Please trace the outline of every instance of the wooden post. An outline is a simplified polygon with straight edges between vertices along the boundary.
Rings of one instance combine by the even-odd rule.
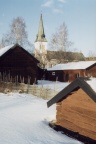
[[[2,80],[4,83],[4,71],[2,74]]]
[[[36,83],[36,78],[35,76],[34,83],[35,85]]]
[[[0,83],[2,80],[2,75],[0,71]]]
[[[31,77],[29,75],[28,77],[28,83],[30,86],[30,81]]]
[[[29,82],[29,77],[28,75],[27,85]]]
[[[8,75],[6,73],[6,82],[8,82]]]
[[[12,77],[11,75],[10,82],[12,82]]]
[[[43,83],[41,78],[42,89],[43,87]]]
[[[8,77],[8,82],[10,82],[10,72],[9,70]]]
[[[18,76],[17,74],[16,80],[17,78],[16,82],[17,81],[18,84]]]
[[[22,79],[20,74],[20,83],[22,83]]]
[[[18,75],[15,76],[15,77],[16,89],[17,91],[18,89]]]
[[[23,81],[22,81],[24,84],[24,75],[23,77]]]

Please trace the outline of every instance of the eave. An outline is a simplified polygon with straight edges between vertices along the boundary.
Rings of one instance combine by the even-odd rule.
[[[84,79],[77,78],[76,80],[71,83],[61,91],[54,97],[50,100],[47,102],[47,106],[49,107],[54,104],[61,101],[62,99],[66,99],[67,96],[68,98],[68,94],[77,88],[81,88],[95,103],[96,101],[96,93],[95,92],[86,81],[82,80]]]

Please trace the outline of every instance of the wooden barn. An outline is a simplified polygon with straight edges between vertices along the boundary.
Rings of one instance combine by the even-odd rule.
[[[10,80],[14,82],[17,78],[19,80],[17,81],[22,81],[23,78],[23,82],[26,83],[28,82],[28,76],[30,80],[31,85],[32,84],[38,79],[39,75],[39,69],[37,65],[40,62],[37,59],[32,56],[32,55],[19,45],[17,44],[8,46],[5,47],[0,49],[0,74],[1,80],[2,80],[6,79],[4,80],[12,79]]]
[[[89,144],[91,144],[91,140],[92,140],[93,144],[95,144],[93,141],[95,141],[96,143],[96,78],[91,78],[91,79],[86,81],[82,78],[77,78],[76,80],[71,83],[60,92],[57,95],[47,102],[47,106],[49,107],[54,104],[56,103],[56,121],[55,125],[61,130],[70,135],[80,140],[80,139],[84,138],[89,141]]]
[[[57,78],[59,80],[57,81],[65,82],[69,81],[70,82],[74,81],[77,77],[92,77],[90,76],[96,77],[96,61],[80,61],[78,62],[71,62],[62,64],[58,64],[52,67],[53,68],[48,68],[47,71],[46,79],[49,80],[56,81]]]

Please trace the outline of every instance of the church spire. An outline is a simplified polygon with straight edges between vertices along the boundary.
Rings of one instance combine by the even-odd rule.
[[[42,13],[41,13],[39,25],[38,33],[36,39],[35,43],[36,42],[47,42],[46,38],[45,37],[44,28],[43,24]]]

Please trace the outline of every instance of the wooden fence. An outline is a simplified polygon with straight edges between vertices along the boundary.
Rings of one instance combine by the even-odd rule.
[[[1,81],[6,82],[10,82],[19,83],[17,82],[21,83],[25,83],[25,82],[30,84],[30,82],[32,78],[30,76],[26,77],[19,75],[11,76],[10,72],[10,70],[8,74],[7,72],[3,72],[1,73],[0,71],[0,82],[3,82]],[[34,83],[36,83],[36,78],[34,78]]]
[[[55,86],[53,90],[47,87],[48,88],[43,87],[43,85],[36,85],[35,82],[36,84],[36,79],[34,80],[34,84],[32,85],[31,86],[30,81],[31,77],[29,76],[28,75],[27,84],[24,83],[25,78],[24,77],[20,77],[19,79],[18,75],[14,77],[10,76],[10,73],[6,74],[6,71],[5,73],[1,73],[0,71],[0,92],[6,93],[11,92],[27,93],[30,94],[40,97],[42,97],[44,99],[49,99],[56,95],[58,92],[57,90],[56,92]]]
[[[4,81],[0,82],[0,92],[7,93],[13,92],[26,93],[34,95],[40,97],[44,99],[49,99],[55,96],[55,95],[59,92],[54,89],[46,88],[42,86],[44,85],[32,85],[23,83],[19,83],[7,82],[2,82]]]

